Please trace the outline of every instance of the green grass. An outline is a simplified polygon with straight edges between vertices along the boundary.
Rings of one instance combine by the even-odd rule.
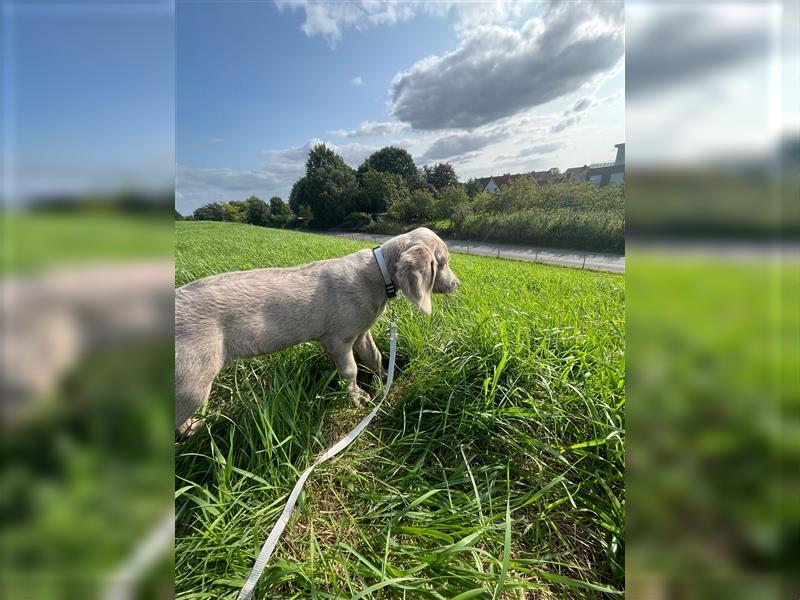
[[[74,600],[98,597],[109,576],[122,567],[153,526],[166,512],[172,497],[173,433],[170,399],[174,389],[172,332],[164,331],[163,340],[115,339],[99,352],[87,349],[79,363],[63,374],[54,390],[50,391],[30,418],[0,433],[0,481],[0,535],[0,596],[7,598],[54,598]],[[15,315],[13,287],[17,277],[75,267],[82,264],[110,261],[123,264],[142,259],[171,260],[175,234],[171,219],[120,214],[110,212],[2,212],[3,259],[0,273],[10,283],[11,315]],[[139,591],[154,597],[172,577],[171,555],[149,570]],[[65,315],[75,311],[73,304],[47,295],[39,300],[43,306],[57,302]],[[48,331],[47,345],[63,343],[62,329]],[[94,307],[110,317],[113,313],[99,300]],[[78,316],[75,325],[80,328],[91,315]],[[3,402],[17,400],[13,389]]]
[[[626,475],[626,493],[633,507],[628,519],[627,590],[633,597],[652,597],[659,588],[677,596],[733,599],[800,597],[800,502],[800,370],[800,311],[796,310],[800,289],[800,265],[797,255],[768,252],[682,251],[633,243],[628,256],[628,347],[633,358],[628,369],[628,393],[635,398],[627,415],[631,458]]]
[[[386,409],[345,453],[315,471],[257,589],[258,598],[532,598],[601,597],[624,590],[624,286],[620,276],[454,254],[451,265],[463,283],[456,296],[435,298],[433,317],[425,318],[403,299],[395,303],[399,331],[398,372]],[[351,406],[329,360],[318,345],[310,342],[267,357],[239,362],[217,377],[206,413],[205,428],[176,446],[176,590],[179,598],[235,598],[300,471],[366,413]],[[347,254],[366,245],[347,240],[226,223],[177,223],[176,285],[221,271],[290,265]],[[373,330],[378,346],[386,353],[388,318],[383,316]],[[380,385],[368,373],[359,373],[360,384],[375,393]]]
[[[36,213],[6,212],[0,213],[2,221],[3,259],[0,267],[2,274],[20,274],[52,269],[64,266],[73,266],[84,262],[144,260],[169,257],[174,244],[174,233],[171,218],[125,215],[112,212],[86,212],[71,213]]]

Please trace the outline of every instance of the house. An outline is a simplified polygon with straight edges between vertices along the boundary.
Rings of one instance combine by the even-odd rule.
[[[565,175],[557,168],[552,168],[546,171],[532,172],[530,174],[536,181],[540,185],[544,185],[561,182],[565,181]]]
[[[515,179],[529,175],[530,174],[505,174],[500,176],[493,176],[488,178],[487,182],[483,188],[483,191],[492,192],[497,192],[501,188],[509,184]]]
[[[625,159],[625,143],[615,144],[616,156],[614,162],[597,163],[569,168],[562,172],[557,168],[552,168],[548,170],[513,175],[509,174],[478,179],[482,186],[483,191],[496,192],[516,179],[522,177],[533,177],[539,185],[545,185],[570,181],[580,182],[587,181],[593,183],[599,187],[603,187],[624,181]]]
[[[487,185],[492,178],[493,177],[485,177],[483,178],[477,178],[476,181],[479,186],[479,189],[484,192]]]
[[[545,171],[524,173],[520,174],[506,174],[499,176],[493,176],[480,181],[486,181],[482,191],[491,192],[496,192],[503,187],[520,178],[527,177],[531,177],[540,185],[544,185],[564,181],[564,176],[557,167]]]
[[[625,143],[615,144],[617,150],[616,159],[612,162],[590,164],[587,174],[586,180],[600,187],[603,187],[624,181],[625,163]]]
[[[579,182],[586,181],[588,178],[589,165],[585,164],[585,165],[578,167],[574,167],[566,169],[564,173],[565,179],[569,181],[575,181]]]
[[[625,143],[620,143],[615,145],[617,152],[615,162],[615,164],[620,164],[625,165]]]

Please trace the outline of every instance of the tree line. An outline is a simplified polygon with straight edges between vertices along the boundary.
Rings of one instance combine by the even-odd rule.
[[[191,217],[184,217],[175,210],[175,220],[198,220],[238,222],[267,227],[285,227],[290,225],[296,218],[287,204],[279,196],[273,196],[268,203],[254,195],[244,200],[212,203],[200,207],[194,211]]]
[[[418,169],[409,153],[401,148],[389,146],[377,151],[368,157],[358,169],[353,169],[335,152],[324,144],[318,144],[311,149],[306,164],[306,173],[293,186],[287,203],[277,196],[270,199],[269,204],[254,196],[242,201],[218,202],[205,205],[195,210],[192,216],[194,220],[234,221],[266,226],[280,227],[305,225],[317,229],[326,229],[338,226],[362,227],[370,223],[374,214],[387,213],[390,219],[402,223],[414,223],[437,218],[448,218],[456,204],[469,200],[464,188],[460,183],[453,167],[447,162]],[[176,218],[185,218],[176,211]]]
[[[475,178],[461,184],[452,165],[443,163],[418,168],[407,150],[389,145],[371,154],[356,170],[346,164],[342,157],[323,143],[311,148],[305,167],[305,175],[293,184],[288,203],[276,196],[267,203],[254,196],[245,200],[209,204],[194,210],[194,220],[234,221],[269,227],[309,227],[315,229],[341,228],[351,230],[396,233],[424,223],[444,234],[479,239],[601,250],[621,250],[624,246],[624,190],[622,185],[599,188],[590,183],[565,181],[540,186],[532,177],[519,177],[496,193],[485,192]],[[386,216],[380,223],[372,221],[375,214]]]

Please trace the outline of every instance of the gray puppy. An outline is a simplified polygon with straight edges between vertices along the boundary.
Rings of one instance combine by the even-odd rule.
[[[356,384],[357,367],[353,354],[354,349],[363,363],[376,374],[383,375],[381,355],[372,338],[370,329],[384,311],[388,300],[387,287],[373,251],[364,249],[341,258],[314,262],[304,266],[232,272],[204,278],[177,289],[175,299],[175,344],[176,424],[182,432],[191,428],[192,416],[207,398],[214,378],[223,368],[236,360],[275,352],[299,343],[315,340],[320,342],[334,362],[342,378],[348,381],[347,390],[352,400],[359,405],[367,396]],[[381,249],[391,282],[425,315],[432,313],[431,292],[450,293],[458,287],[459,281],[448,265],[450,257],[446,244],[428,228],[420,228],[393,238],[382,245]]]

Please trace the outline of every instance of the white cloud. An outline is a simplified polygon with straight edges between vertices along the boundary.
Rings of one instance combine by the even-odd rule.
[[[596,99],[593,97],[585,97],[580,99],[575,103],[571,109],[575,113],[584,111],[590,108],[596,104]]]
[[[780,11],[780,3],[698,3],[694,5],[682,3],[675,6],[640,6],[634,8],[628,43],[636,52],[630,52],[626,67],[627,93],[632,96],[669,92],[681,85],[701,83],[712,74],[742,68],[747,64],[767,60],[780,30],[775,21],[776,11]]]
[[[342,39],[344,31],[349,28],[362,31],[374,26],[391,25],[410,20],[420,13],[440,17],[452,16],[457,30],[464,31],[486,24],[505,23],[530,9],[532,5],[526,1],[461,2],[456,1],[418,2],[398,0],[342,0],[334,2],[326,0],[275,0],[276,5],[280,11],[287,10],[302,10],[305,14],[305,20],[301,27],[302,31],[310,37],[319,35],[326,39],[332,48]]]
[[[391,86],[391,112],[394,117],[420,130],[463,128],[471,129],[549,102],[579,89],[600,74],[611,70],[623,56],[623,26],[621,4],[589,4],[568,2],[547,5],[542,16],[528,20],[519,30],[498,26],[482,26],[465,33],[456,49],[442,56],[432,56],[418,62],[409,69],[396,75]]]
[[[407,124],[395,121],[376,122],[370,121],[364,121],[355,130],[345,130],[341,129],[327,132],[338,137],[354,138],[355,137],[373,137],[384,136],[410,129]]]
[[[497,160],[506,160],[517,159],[554,153],[555,152],[561,149],[566,145],[562,142],[557,141],[555,142],[549,142],[527,146],[514,155],[501,155],[497,157]]]
[[[361,76],[355,76],[351,81],[352,84],[356,86],[361,86],[365,83]]]
[[[263,150],[261,154],[264,161],[264,167],[253,169],[223,167],[211,168],[198,168],[187,165],[178,165],[177,170],[178,210],[183,214],[189,214],[196,208],[210,202],[225,201],[245,198],[250,195],[256,195],[267,198],[273,195],[278,195],[286,199],[295,181],[304,175],[306,159],[311,148],[317,144],[324,143],[339,154],[352,167],[358,167],[368,155],[380,147],[358,143],[335,144],[315,138],[300,146],[282,149]],[[404,145],[408,142],[400,141],[393,145]]]
[[[458,157],[464,157],[464,155],[471,154],[488,146],[502,138],[502,133],[498,131],[481,133],[476,132],[460,134],[448,135],[435,140],[421,158],[426,161],[433,160],[439,160]]]
[[[601,99],[592,96],[584,97],[579,99],[569,108],[563,112],[560,119],[550,127],[550,133],[557,133],[581,121],[589,110],[598,106],[607,105],[612,103],[621,97],[621,91]]]
[[[578,123],[581,119],[581,115],[574,114],[569,116],[566,116],[555,123],[551,126],[550,131],[552,133],[556,133],[560,132],[569,127]]]

